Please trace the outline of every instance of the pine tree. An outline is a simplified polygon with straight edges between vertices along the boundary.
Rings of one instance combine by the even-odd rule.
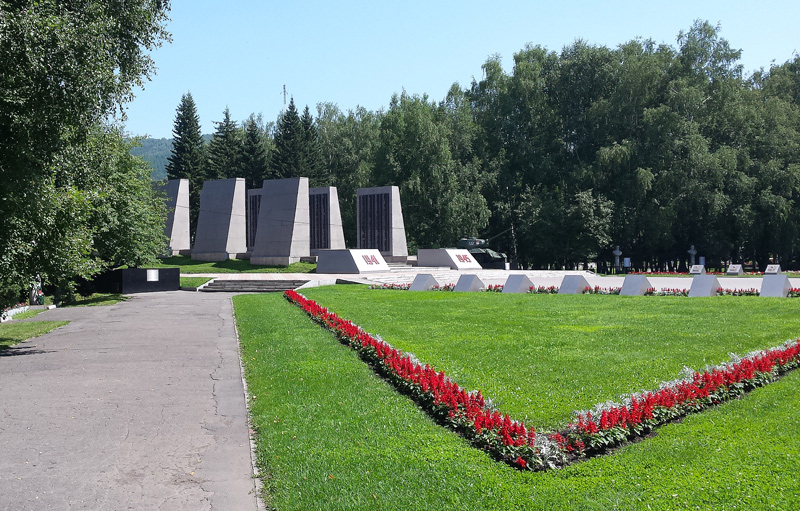
[[[190,187],[190,220],[192,237],[195,233],[199,211],[199,203],[200,193],[205,177],[203,168],[204,150],[199,118],[194,100],[190,92],[183,95],[176,111],[176,116],[173,129],[173,142],[171,154],[168,158],[167,175],[169,179],[188,179]]]
[[[223,179],[241,177],[241,157],[243,141],[236,122],[231,119],[230,112],[227,106],[223,112],[223,120],[215,123],[217,128],[209,143],[207,164],[206,171],[207,179]]]
[[[301,119],[303,130],[303,143],[301,149],[301,175],[309,178],[310,186],[324,186],[329,184],[328,174],[324,172],[324,162],[317,125],[310,113],[308,106],[306,106]]]
[[[264,126],[260,115],[251,114],[249,118],[242,125],[243,137],[242,160],[241,166],[243,176],[246,180],[247,189],[260,188],[264,180],[274,177],[271,171],[269,163],[269,154],[271,141]]]
[[[274,174],[278,178],[302,177],[303,160],[302,151],[305,137],[302,123],[292,97],[288,109],[279,117],[274,140],[275,144],[275,149],[270,166]]]

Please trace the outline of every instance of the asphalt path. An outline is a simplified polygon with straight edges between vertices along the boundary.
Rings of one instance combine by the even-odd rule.
[[[0,351],[0,509],[7,510],[126,510],[258,510],[256,480],[253,475],[246,409],[230,295],[226,293],[195,293],[183,291],[132,295],[127,301],[111,306],[54,309],[38,315],[34,320],[70,320],[70,324],[45,335]]]

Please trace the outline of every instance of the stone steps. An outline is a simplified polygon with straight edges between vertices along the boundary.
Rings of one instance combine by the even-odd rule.
[[[294,289],[308,282],[305,280],[215,280],[199,290],[203,292],[235,292],[239,293],[250,292],[258,293],[275,292],[282,292],[289,289]]]

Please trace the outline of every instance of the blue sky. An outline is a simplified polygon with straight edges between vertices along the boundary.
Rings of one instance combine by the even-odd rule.
[[[544,1],[405,1],[401,2],[339,1],[173,0],[168,28],[174,39],[152,54],[159,71],[128,106],[126,128],[130,134],[170,138],[175,112],[182,95],[190,90],[198,108],[203,133],[211,133],[227,105],[234,120],[241,121],[253,113],[262,113],[265,120],[274,122],[283,107],[283,85],[300,108],[308,104],[314,114],[318,102],[335,102],[344,112],[359,105],[374,111],[387,106],[393,93],[428,94],[431,99],[442,100],[453,81],[467,87],[474,78],[481,79],[481,66],[490,55],[498,54],[509,72],[515,54],[529,42],[556,52],[577,39],[613,48],[638,36],[674,46],[679,30],[688,30],[695,18],[721,25],[721,36],[743,52],[741,63],[748,72],[793,58],[800,49],[797,22],[800,17],[800,1],[673,1],[669,2],[579,1],[564,2]]]

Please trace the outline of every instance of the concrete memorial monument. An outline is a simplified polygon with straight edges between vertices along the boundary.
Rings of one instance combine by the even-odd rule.
[[[425,267],[441,267],[446,266],[452,269],[464,270],[475,269],[482,269],[482,267],[474,258],[470,252],[466,249],[440,248],[442,249],[418,249],[418,266]]]
[[[310,234],[308,177],[264,180],[262,190],[254,244],[250,264],[286,266],[292,263],[299,262],[301,258],[310,256]]]
[[[503,288],[502,293],[528,293],[533,285],[532,281],[524,274],[516,274],[509,276]]]
[[[440,285],[438,281],[430,274],[418,274],[415,278],[411,285],[409,289],[411,291],[425,291],[429,290],[434,287]]]
[[[175,179],[168,181],[165,190],[167,198],[166,202],[168,213],[165,228],[165,234],[169,240],[169,250],[172,255],[176,255],[180,253],[188,254],[191,248],[190,239],[189,200],[189,179]]]
[[[262,189],[252,189],[247,191],[247,214],[246,218],[247,246],[247,251],[252,251],[255,244],[255,239],[262,195]]]
[[[721,287],[717,278],[715,275],[698,274],[692,279],[692,283],[688,295],[690,297],[699,297],[716,296],[717,290]]]
[[[703,264],[699,264],[691,266],[689,274],[693,275],[705,275],[706,273],[705,269]]]
[[[321,274],[333,274],[337,273],[350,274],[375,273],[378,272],[389,272],[390,270],[383,257],[378,249],[332,249],[319,251],[318,256],[316,273]]]
[[[329,249],[346,249],[337,190],[336,187],[320,187],[309,189],[309,198],[310,240],[310,255],[317,255],[320,250]]]
[[[582,294],[585,288],[590,286],[588,282],[583,275],[565,275],[563,278],[559,288],[558,294]]]
[[[644,275],[626,275],[624,279],[622,287],[620,291],[620,296],[641,296],[645,295],[646,291],[652,287],[652,286],[648,278]]]
[[[406,262],[408,254],[399,190],[397,186],[374,187],[357,189],[357,248],[362,249],[378,249],[388,262]]]
[[[781,273],[780,265],[768,265],[764,273],[765,273],[762,281],[760,296],[765,297],[787,297],[791,287],[789,280],[787,275]]]
[[[466,275],[461,275],[454,288],[454,292],[476,292],[486,288],[486,287],[482,281],[477,275],[471,274],[464,274]]]
[[[744,274],[743,269],[741,264],[731,264],[728,268],[726,274],[729,275],[736,275],[736,276]]]
[[[246,252],[245,183],[244,178],[233,178],[229,179],[205,181],[200,196],[200,209],[196,234],[191,256],[193,260],[210,261],[223,261]]]

